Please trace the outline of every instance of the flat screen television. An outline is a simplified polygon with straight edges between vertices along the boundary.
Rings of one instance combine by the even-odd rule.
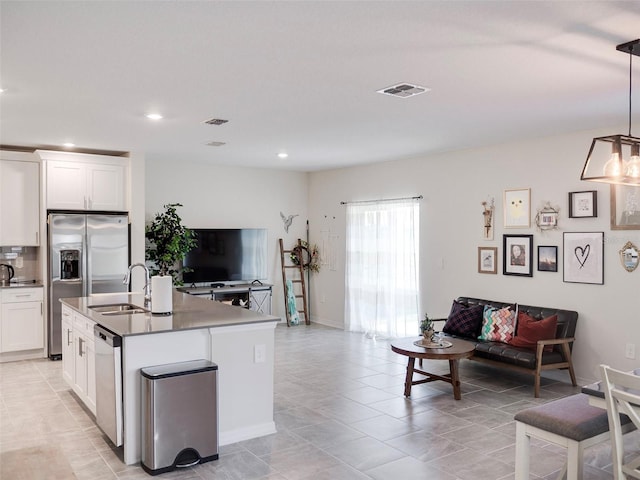
[[[268,276],[267,257],[267,229],[260,229],[246,228],[244,229],[192,229],[196,235],[197,246],[186,255],[182,264],[193,271],[183,273],[184,284],[214,282],[221,282],[266,280]]]

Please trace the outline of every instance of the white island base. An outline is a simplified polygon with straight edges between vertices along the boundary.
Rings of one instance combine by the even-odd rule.
[[[124,335],[122,344],[123,372],[124,437],[124,463],[137,464],[141,458],[141,443],[143,428],[143,420],[140,413],[142,381],[140,375],[141,368],[157,365],[201,359],[210,360],[218,365],[218,405],[219,445],[225,445],[277,432],[273,417],[274,353],[275,321],[154,333],[150,335]]]

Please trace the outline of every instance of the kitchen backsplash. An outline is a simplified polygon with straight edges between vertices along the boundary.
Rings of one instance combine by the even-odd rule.
[[[6,247],[4,246],[0,248],[0,263],[11,265],[14,268],[15,276],[11,281],[21,281],[40,280],[40,275],[38,265],[38,247]]]

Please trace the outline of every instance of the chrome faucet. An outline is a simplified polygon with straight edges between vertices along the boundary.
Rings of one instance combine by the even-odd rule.
[[[126,274],[123,280],[123,284],[126,284],[130,286],[131,273],[134,267],[142,267],[145,272],[144,299],[145,307],[149,304],[151,300],[151,290],[150,275],[149,270],[145,264],[141,263],[136,263],[129,266]]]

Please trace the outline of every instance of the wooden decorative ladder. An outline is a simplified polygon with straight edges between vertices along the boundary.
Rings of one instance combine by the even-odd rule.
[[[287,280],[292,281],[294,297],[297,300],[302,299],[302,309],[298,309],[298,305],[295,306],[299,314],[304,314],[305,325],[310,325],[310,320],[308,315],[307,300],[307,294],[305,280],[304,263],[304,259],[302,255],[302,244],[299,238],[297,244],[298,249],[285,250],[282,237],[279,241],[281,260],[283,283],[283,287],[287,325],[291,327],[291,317],[288,305]],[[298,260],[297,264],[290,260],[292,254],[297,256]],[[289,271],[293,275],[286,275]],[[295,292],[300,289],[300,293]]]

